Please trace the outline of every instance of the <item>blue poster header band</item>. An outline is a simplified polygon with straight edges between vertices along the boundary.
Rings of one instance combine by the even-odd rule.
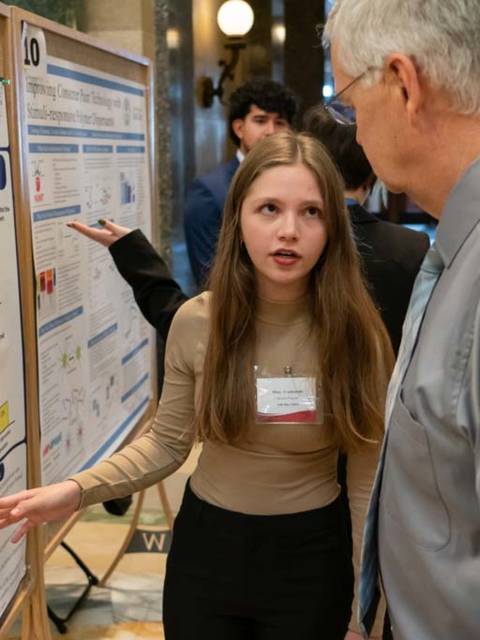
[[[116,332],[119,324],[115,323],[104,330],[99,334],[95,336],[88,341],[88,349],[94,346],[100,342],[104,339]]]
[[[52,64],[47,64],[47,71],[49,74],[72,79],[78,81],[130,94],[140,96],[144,96],[144,90],[124,84],[120,82],[96,76],[86,73],[62,67]]]
[[[113,146],[111,145],[89,145],[87,144],[82,146],[82,149],[84,153],[112,153],[113,151]]]
[[[132,387],[121,397],[121,401],[122,403],[129,399],[149,378],[149,373],[147,373]]]
[[[67,323],[71,321],[79,316],[83,314],[83,307],[81,306],[63,315],[58,317],[51,321],[40,327],[39,332],[39,336],[41,337],[52,330],[57,328],[63,324]]]
[[[79,153],[79,145],[71,144],[58,144],[36,143],[29,143],[29,153]]]
[[[39,222],[44,221],[50,219],[69,216],[76,215],[80,214],[81,210],[81,206],[79,205],[67,207],[54,209],[38,212],[33,213],[33,222]]]
[[[142,401],[136,408],[120,425],[116,430],[92,457],[81,467],[80,471],[82,471],[89,468],[103,457],[105,453],[122,434],[132,422],[136,418],[137,418],[142,411],[147,405],[149,401],[149,397],[145,397]]]
[[[148,345],[149,341],[147,337],[144,340],[131,351],[125,355],[122,359],[122,365],[124,365],[130,360],[147,345]]]
[[[138,133],[86,129],[66,127],[60,127],[41,125],[28,125],[28,135],[52,136],[73,137],[90,138],[107,139],[144,141],[146,135]]]
[[[116,149],[117,153],[145,153],[145,147],[143,146],[117,146]]]

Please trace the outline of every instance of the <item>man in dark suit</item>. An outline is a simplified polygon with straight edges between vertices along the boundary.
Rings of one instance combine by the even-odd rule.
[[[278,83],[268,80],[252,80],[237,88],[230,96],[228,122],[230,135],[237,149],[235,156],[229,161],[218,166],[211,172],[194,180],[188,190],[184,218],[185,234],[188,254],[192,272],[197,286],[201,286],[204,282],[212,261],[221,224],[224,204],[231,180],[242,159],[259,140],[274,133],[290,128],[296,113],[296,100],[289,90]]]

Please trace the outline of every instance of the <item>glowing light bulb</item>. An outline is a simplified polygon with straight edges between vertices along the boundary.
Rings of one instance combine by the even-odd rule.
[[[223,3],[219,9],[217,16],[217,20],[219,27],[224,34],[230,37],[241,37],[247,34],[253,26],[254,18],[254,14],[250,5],[244,0],[229,0]]]

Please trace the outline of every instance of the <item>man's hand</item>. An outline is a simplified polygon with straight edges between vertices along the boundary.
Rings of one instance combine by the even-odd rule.
[[[107,247],[111,246],[115,242],[132,231],[131,229],[116,224],[106,219],[100,219],[98,223],[102,225],[102,228],[91,227],[76,221],[68,222],[67,226],[74,229],[83,235]]]
[[[74,481],[68,480],[63,482],[43,487],[23,491],[0,499],[0,530],[18,522],[22,523],[10,540],[15,543],[22,539],[29,529],[37,525],[52,521],[63,519],[74,513],[79,507],[81,495],[80,486]]]

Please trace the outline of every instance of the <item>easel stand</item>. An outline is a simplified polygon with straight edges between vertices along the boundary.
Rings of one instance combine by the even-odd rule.
[[[67,628],[66,624],[73,616],[75,612],[79,609],[89,593],[92,586],[98,585],[98,579],[90,570],[82,560],[66,542],[62,541],[60,544],[69,554],[84,573],[87,578],[87,584],[81,594],[72,607],[66,616],[62,618],[57,615],[49,605],[47,605],[48,618],[54,623],[59,633],[63,634],[67,632]]]

